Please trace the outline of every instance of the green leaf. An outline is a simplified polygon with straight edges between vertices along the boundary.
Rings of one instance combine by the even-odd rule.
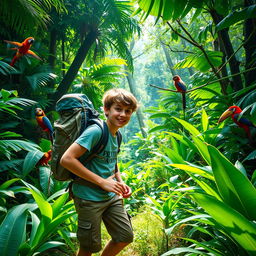
[[[211,255],[218,256],[223,256],[223,252],[222,254],[219,250],[215,249],[213,249],[208,245],[207,247],[207,243],[206,245],[205,241],[201,242],[198,242],[197,240],[189,238],[182,237],[181,239],[182,239],[189,242],[194,244],[197,245],[198,248],[203,248],[207,251],[211,253],[213,254]]]
[[[247,156],[244,160],[243,158],[243,162],[247,160],[249,160],[256,159],[256,150],[253,151],[248,155]]]
[[[52,219],[53,214],[52,212],[52,208],[51,206],[44,197],[43,195],[37,188],[30,184],[24,181],[23,182],[28,188],[28,189],[34,198],[40,210],[41,214],[44,218],[46,222],[45,221],[46,226]]]
[[[165,230],[166,234],[170,235],[176,227],[184,223],[191,222],[189,221],[194,221],[203,223],[207,222],[209,225],[210,223],[208,219],[212,217],[207,214],[198,214],[196,215],[190,216],[179,221],[173,225],[169,228]]]
[[[168,118],[172,117],[172,115],[168,113],[157,113],[152,115],[151,114],[150,119],[159,118]]]
[[[197,136],[201,138],[202,138],[202,135],[201,134],[194,126],[187,122],[183,120],[176,117],[172,117],[176,120],[191,134],[196,137]]]
[[[185,163],[185,162],[180,154],[175,150],[173,150],[167,147],[163,147],[164,151],[168,157],[169,158],[171,159],[171,163],[183,163],[181,164]]]
[[[208,130],[209,124],[209,119],[207,114],[205,110],[203,108],[202,112],[201,121],[202,127],[204,132]]]
[[[8,212],[0,227],[0,248],[1,256],[9,256],[18,255],[18,251],[19,247],[23,241],[26,234],[27,212],[27,210],[33,205],[29,204],[24,204],[13,207],[9,212],[8,210]]]
[[[57,217],[53,220],[52,221],[47,227],[45,230],[44,235],[42,236],[46,237],[54,233],[57,233],[57,230],[60,224],[64,223],[67,219],[76,214],[76,211],[71,211],[67,213],[62,216],[59,216]],[[73,207],[72,205],[71,207]]]
[[[17,181],[22,180],[19,178],[14,178],[12,179],[7,181],[0,185],[0,189],[6,189],[11,185]]]
[[[53,185],[54,186],[53,182],[51,178],[51,171],[49,166],[39,166],[40,185],[41,185],[42,190],[45,195],[49,195],[52,190]]]
[[[31,225],[32,229],[31,227],[30,241],[33,241],[35,238],[40,222],[40,220],[36,214],[30,211],[31,219]]]
[[[213,180],[214,180],[214,177],[209,173],[204,170],[191,166],[183,164],[170,164],[170,166],[172,166],[176,168],[178,168],[185,171],[189,173],[197,174],[208,179]]]
[[[212,196],[219,200],[220,201],[222,201],[219,194],[216,191],[216,187],[211,184],[211,186],[205,182],[201,179],[197,178],[193,175],[192,177],[195,182],[196,180],[196,182],[207,194]]]
[[[163,254],[162,255],[162,256],[175,255],[180,254],[178,255],[183,255],[184,252],[190,252],[195,254],[196,255],[206,255],[208,256],[208,253],[204,253],[203,251],[191,248],[185,247],[179,247],[181,248],[176,248],[169,251]],[[187,255],[186,253],[185,255]]]
[[[156,126],[149,130],[148,132],[151,133],[161,130],[166,129],[166,126],[164,125],[159,125],[157,126]]]
[[[252,220],[256,220],[256,199],[256,190],[246,176],[244,175],[225,157],[213,146],[210,145],[208,146],[212,164],[212,169],[218,189],[225,203],[232,207],[239,212],[248,218]]]
[[[65,245],[64,243],[57,241],[50,241],[43,244],[43,245],[39,247],[40,248],[36,251],[40,252],[43,252],[49,249],[64,245]]]
[[[183,60],[177,63],[174,67],[176,69],[188,68],[193,67],[198,70],[202,72],[207,72],[210,68],[211,70],[211,66],[208,61],[209,60],[214,67],[217,67],[221,65],[222,63],[222,58],[223,54],[222,52],[214,51],[207,51],[208,60],[202,52],[197,52],[194,54],[192,54],[187,57]]]
[[[52,205],[53,213],[53,218],[57,217],[57,216],[62,214],[63,213],[62,208],[67,200],[69,196],[69,194],[67,191],[66,193],[61,195]]]
[[[217,24],[216,28],[217,32],[223,29],[231,26],[235,24],[240,21],[243,21],[247,19],[254,18],[256,17],[256,4],[252,5],[239,11],[234,11],[227,16],[221,21]]]
[[[26,156],[23,164],[23,168],[22,173],[23,173],[23,177],[27,176],[29,173],[36,165],[43,156],[45,154],[39,150],[35,149],[37,150],[35,150],[28,152]]]
[[[207,144],[197,137],[192,137],[193,140],[195,145],[203,158],[206,162],[209,166],[211,162],[209,153],[208,149]]]
[[[256,249],[256,225],[248,220],[241,214],[237,211],[226,204],[217,200],[213,197],[208,195],[197,193],[192,194],[192,196],[199,205],[208,213],[213,217],[218,224],[222,226],[227,233],[231,236],[251,255],[255,255]]]

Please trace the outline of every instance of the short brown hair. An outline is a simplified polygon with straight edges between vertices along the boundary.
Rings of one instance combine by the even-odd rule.
[[[125,106],[129,106],[134,111],[132,112],[136,111],[137,107],[138,107],[138,103],[136,99],[133,94],[128,91],[124,89],[118,88],[113,88],[115,89],[111,89],[106,92],[105,93],[103,97],[103,104],[105,108],[110,109],[113,103],[120,103]]]

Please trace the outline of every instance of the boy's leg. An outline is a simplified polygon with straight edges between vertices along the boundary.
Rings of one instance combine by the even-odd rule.
[[[124,208],[123,204],[123,200],[116,196],[111,200],[108,208],[104,212],[102,216],[103,221],[112,239],[106,246],[102,252],[102,256],[113,256],[117,254],[126,246],[133,241],[133,233],[131,223],[127,213]]]
[[[93,254],[90,252],[84,251],[80,246],[77,256],[90,256]]]
[[[88,201],[75,197],[74,200],[76,208],[78,215],[78,222],[77,237],[80,244],[80,248],[78,252],[77,256],[89,256],[93,253],[101,251],[101,227],[102,214],[105,208],[104,203]]]
[[[101,255],[102,256],[114,256],[118,254],[121,250],[124,250],[122,249],[130,243],[118,242],[113,242],[111,239],[105,247]]]

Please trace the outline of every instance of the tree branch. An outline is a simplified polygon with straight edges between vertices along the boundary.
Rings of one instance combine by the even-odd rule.
[[[222,80],[224,80],[228,78],[240,75],[240,74],[248,72],[256,69],[256,67],[254,67],[249,69],[248,69],[235,74],[230,75],[225,77],[220,78],[220,79],[209,82],[209,81],[206,83],[202,85],[191,89],[186,91],[185,93],[189,93],[198,89],[200,89],[208,85],[213,84]],[[158,89],[172,92],[180,93],[179,91],[170,89],[164,88],[151,84],[149,84],[151,87],[158,88]]]

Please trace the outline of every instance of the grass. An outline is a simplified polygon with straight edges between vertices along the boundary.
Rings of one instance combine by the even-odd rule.
[[[132,224],[134,232],[134,239],[133,243],[128,246],[121,252],[117,255],[124,256],[155,256],[159,255],[163,252],[162,250],[164,242],[164,235],[162,229],[162,225],[160,221],[153,215],[150,212],[146,211],[139,214],[132,218]],[[102,232],[102,244],[105,245],[110,238],[104,226],[103,225]],[[100,253],[94,255],[100,256]]]
[[[145,211],[138,214],[132,218],[132,224],[134,232],[134,242],[128,246],[121,252],[117,255],[122,256],[156,256],[160,255],[164,252],[163,247],[165,243],[164,239],[164,235],[162,229],[162,225],[160,221],[153,215],[149,211]],[[49,250],[41,256],[75,256],[75,254],[70,251],[68,247],[63,247],[59,249],[53,249]],[[110,240],[110,237],[102,223],[102,246],[104,247],[106,243]],[[92,255],[100,256],[100,252]],[[74,242],[77,243],[77,241]]]

